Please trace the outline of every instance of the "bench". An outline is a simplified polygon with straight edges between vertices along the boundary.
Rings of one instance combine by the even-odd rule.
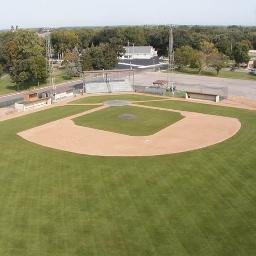
[[[208,100],[216,102],[219,102],[220,100],[220,96],[216,94],[204,93],[200,92],[196,92],[186,91],[186,99],[195,99],[204,100]]]

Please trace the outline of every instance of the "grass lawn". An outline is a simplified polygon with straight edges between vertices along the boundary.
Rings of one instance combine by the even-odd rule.
[[[0,95],[10,93],[15,91],[16,90],[16,86],[11,80],[9,75],[3,75],[0,79]]]
[[[119,100],[136,101],[140,101],[155,100],[159,99],[159,97],[143,95],[135,94],[121,94],[119,95],[107,95],[91,96],[85,97],[81,99],[71,102],[71,104],[92,104],[103,103],[104,101],[115,100]]]
[[[247,80],[256,80],[256,75],[252,75],[246,72],[236,71],[228,71],[224,70],[220,71],[218,77],[216,71],[207,70],[209,71],[207,71],[203,70],[199,75],[198,70],[188,68],[178,73],[183,73],[197,75],[210,76],[224,78],[236,79]]]
[[[112,107],[73,119],[77,125],[109,131],[124,134],[135,136],[144,136],[151,135],[174,123],[178,121],[182,118],[181,114],[176,112],[171,112],[142,108],[131,106],[125,106],[121,107]],[[121,117],[126,114],[133,115],[134,119],[128,120]]]
[[[254,140],[256,132],[256,112],[223,107],[174,101],[150,103],[151,105],[240,118],[243,127],[236,136],[222,143],[201,150],[165,156],[151,157],[102,157],[84,156],[46,148],[28,142],[17,136],[17,132],[86,110],[84,106],[69,106],[54,108],[0,123],[0,141],[1,145],[0,162],[0,255],[9,256],[78,256],[91,255],[122,256],[135,255],[216,256],[254,256],[256,252],[256,146]]]
[[[17,92],[17,85],[11,81],[11,79],[9,75],[5,75],[0,78],[0,95]],[[59,84],[61,83],[79,79],[79,78],[70,79],[66,79],[63,70],[56,70],[54,75],[55,81],[54,79],[55,84]],[[31,84],[21,87],[20,90],[26,90],[30,88],[38,88],[38,84],[36,82],[35,84]],[[47,81],[47,82],[40,84],[39,83],[39,87],[43,87],[49,85],[51,81]]]

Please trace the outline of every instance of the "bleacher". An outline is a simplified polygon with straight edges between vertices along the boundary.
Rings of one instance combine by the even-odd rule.
[[[130,92],[134,91],[133,87],[127,78],[126,80],[122,80],[110,81],[109,83],[111,92]]]
[[[108,93],[109,91],[107,83],[103,81],[104,82],[94,82],[86,83],[86,93],[92,94],[95,93]]]
[[[121,80],[112,80],[105,82],[107,81],[98,81],[86,83],[86,93],[92,94],[93,93],[102,93],[121,92],[131,92],[134,90],[132,85],[131,84],[128,79],[125,79]]]

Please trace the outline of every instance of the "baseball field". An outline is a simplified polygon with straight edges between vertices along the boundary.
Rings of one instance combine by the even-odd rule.
[[[39,256],[129,255],[220,256],[254,256],[256,252],[256,111],[172,100],[163,100],[157,97],[138,95],[87,97],[66,105],[53,108],[0,122],[0,207],[0,255]],[[85,142],[86,135],[76,138],[72,131],[64,130],[64,123],[79,127],[79,133],[97,131],[100,136],[131,136],[135,144],[140,136],[154,136],[169,128],[184,124],[191,116],[199,122],[211,117],[222,126],[212,126],[199,132],[197,139],[204,138],[194,150],[190,150],[192,142],[184,152],[166,154],[157,152],[153,155],[154,144],[150,143],[154,138],[145,139],[146,145],[143,150],[151,150],[147,156],[130,155],[132,146],[126,156],[102,156],[108,149],[103,140],[95,142],[95,150],[90,154],[86,154],[88,147],[81,148],[77,141]],[[134,106],[104,107],[102,102],[119,99],[134,102]],[[50,137],[44,137],[46,133],[36,142],[31,136],[55,126],[59,132]],[[170,132],[161,143],[169,143],[181,129],[175,129],[176,133]],[[51,143],[60,133],[63,137],[64,131],[66,135],[55,148]],[[24,138],[19,134],[30,131],[30,139]],[[112,144],[116,151],[125,149]],[[72,148],[72,139],[79,149]],[[186,141],[193,137],[192,129]],[[214,136],[207,135],[210,131],[214,132]],[[103,149],[96,155],[98,148]],[[231,130],[235,124],[237,129]],[[67,139],[69,144],[63,144]],[[123,150],[120,155],[126,155]],[[222,131],[229,131],[229,135]],[[181,146],[175,142],[176,147]]]

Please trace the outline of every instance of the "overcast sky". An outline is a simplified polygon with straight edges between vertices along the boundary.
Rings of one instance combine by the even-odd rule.
[[[21,27],[39,27],[48,26],[52,27],[69,26],[91,26],[98,25],[103,26],[112,25],[155,24],[191,24],[214,25],[256,25],[256,0],[214,0],[159,0],[155,1],[145,0],[1,0],[0,29],[8,28],[12,25],[18,25]]]

